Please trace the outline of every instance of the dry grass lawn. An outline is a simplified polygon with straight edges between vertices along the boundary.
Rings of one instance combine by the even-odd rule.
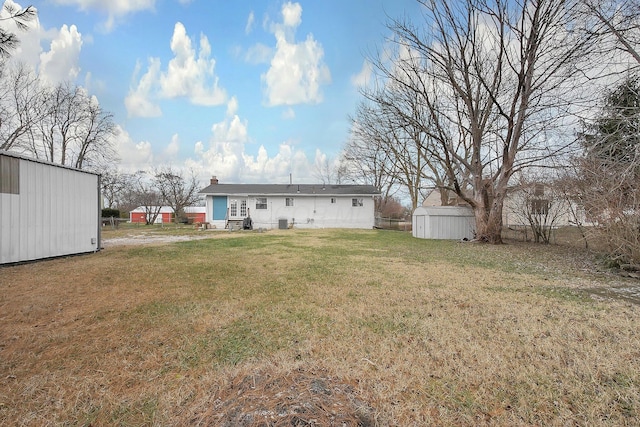
[[[628,282],[591,269],[590,255],[560,246],[546,247],[514,242],[500,247],[414,239],[409,234],[389,231],[285,230],[264,232],[211,233],[211,239],[165,244],[110,247],[96,254],[0,268],[0,425],[158,425],[319,425],[407,426],[436,425],[493,425],[504,426],[569,425],[640,425],[640,306],[624,300],[592,298],[584,289]]]

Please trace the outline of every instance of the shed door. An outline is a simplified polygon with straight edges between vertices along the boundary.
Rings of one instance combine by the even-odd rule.
[[[225,220],[227,212],[227,196],[213,196],[213,207],[212,220]]]

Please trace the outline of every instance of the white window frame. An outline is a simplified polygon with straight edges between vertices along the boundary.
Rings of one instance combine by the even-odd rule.
[[[285,200],[285,206],[289,207],[293,207],[294,205],[294,198],[290,197],[286,197]]]
[[[352,198],[352,207],[363,207],[363,198]]]
[[[265,197],[256,197],[256,210],[262,209],[265,210],[268,208],[268,199]]]

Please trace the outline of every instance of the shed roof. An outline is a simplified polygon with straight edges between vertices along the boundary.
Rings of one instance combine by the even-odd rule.
[[[378,195],[380,193],[376,187],[368,185],[334,185],[312,184],[212,184],[200,191],[200,194],[215,195],[251,195],[255,196],[266,195],[303,195],[307,196],[312,195]]]
[[[474,217],[474,212],[470,207],[462,206],[421,206],[414,209],[413,216],[427,215],[428,216],[445,216],[454,217],[458,216],[465,217]]]
[[[88,170],[76,168],[71,166],[59,164],[44,160],[32,158],[25,155],[20,154],[9,151],[4,150],[0,150],[0,155],[19,159],[31,162],[43,164],[55,167],[60,168],[71,170],[83,173],[100,176],[100,173]]]

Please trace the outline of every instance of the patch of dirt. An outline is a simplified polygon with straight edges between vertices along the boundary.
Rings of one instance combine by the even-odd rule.
[[[375,425],[372,407],[358,394],[356,385],[330,376],[324,371],[308,371],[301,368],[285,373],[278,373],[268,369],[263,369],[251,374],[240,374],[230,379],[227,384],[207,399],[191,417],[190,423],[197,425],[213,425],[225,427],[326,426],[358,426],[367,427]]]
[[[158,244],[206,239],[214,236],[208,235],[197,236],[191,235],[182,235],[178,236],[162,235],[135,234],[124,237],[112,238],[106,238],[102,239],[102,246],[105,248],[116,246],[135,245]]]

